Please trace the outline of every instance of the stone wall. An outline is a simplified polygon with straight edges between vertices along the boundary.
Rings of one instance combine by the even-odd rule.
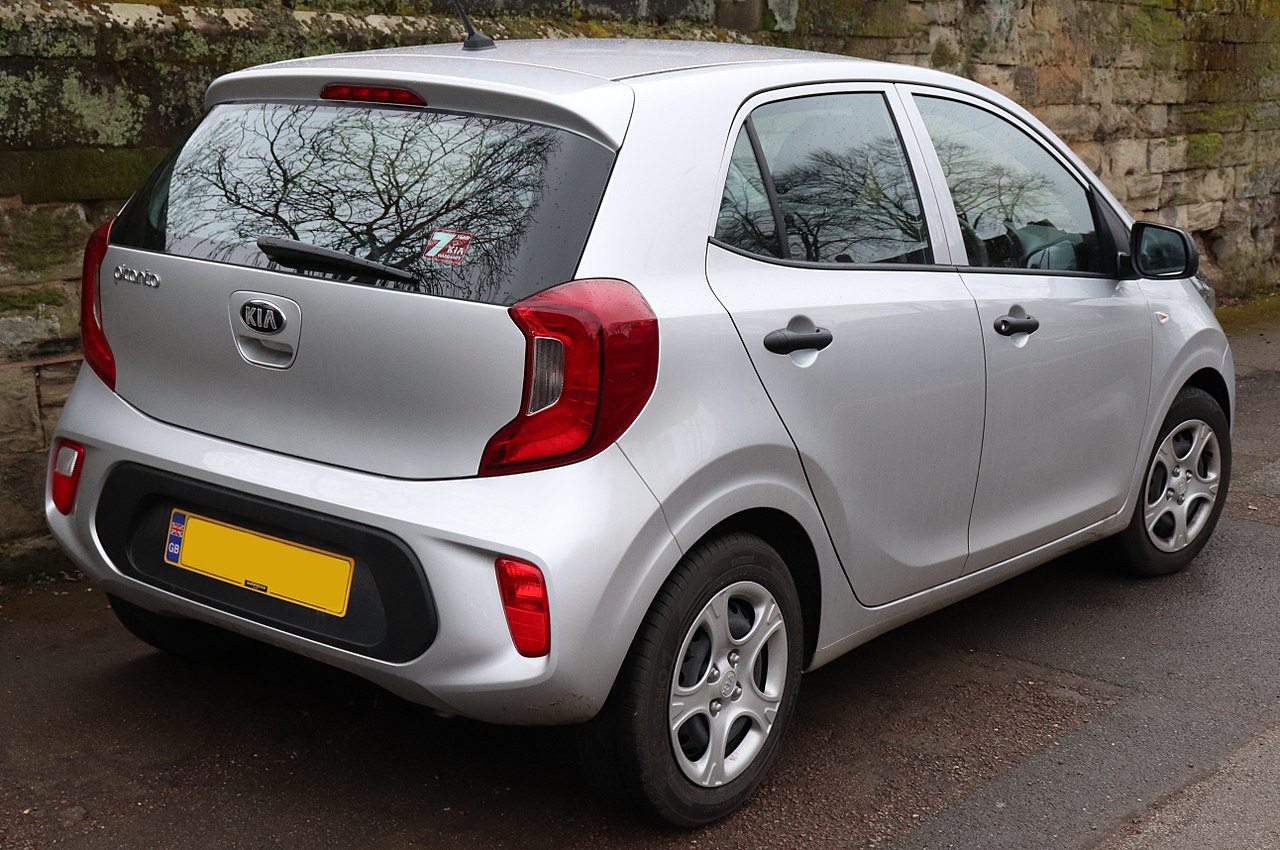
[[[1027,106],[1068,142],[1136,216],[1176,224],[1194,232],[1201,247],[1207,273],[1221,295],[1244,295],[1273,287],[1280,278],[1280,5],[1280,0],[827,0],[802,0],[784,39],[791,45],[934,67],[969,77],[996,89]]]
[[[637,36],[757,40],[943,68],[981,81],[1026,104],[1066,139],[1138,216],[1173,222],[1193,230],[1202,247],[1210,276],[1221,294],[1247,294],[1276,283],[1280,201],[1280,0],[540,0],[467,0],[472,10],[490,10],[480,24],[495,37]],[[314,0],[295,11],[293,0],[241,0],[235,7],[71,2],[67,0],[1,0],[0,5],[0,504],[0,576],[52,562],[40,508],[48,437],[78,366],[78,279],[81,249],[90,230],[113,212],[159,158],[199,118],[203,88],[218,74],[248,65],[306,54],[461,39],[461,30],[452,15],[431,15],[431,0]],[[755,31],[750,37],[709,25],[712,19]]]

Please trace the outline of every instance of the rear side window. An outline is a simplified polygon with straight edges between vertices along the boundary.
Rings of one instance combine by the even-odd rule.
[[[722,197],[715,236],[721,241],[750,253],[778,257],[783,256],[776,232],[775,219],[746,128],[739,133],[734,147]]]
[[[341,252],[410,272],[414,282],[360,279],[370,285],[502,305],[573,278],[614,159],[612,150],[564,130],[493,117],[335,104],[254,103],[217,105],[179,151],[163,163],[124,209],[112,233],[112,241],[130,247],[243,266],[276,268],[256,244],[260,236],[280,237]],[[343,274],[305,273],[342,279]]]
[[[764,169],[747,160],[750,150],[746,127],[737,141],[724,193],[716,236],[721,242],[755,254],[776,255],[776,247],[783,249],[785,258],[819,264],[928,264],[933,258],[918,191],[909,169],[904,149],[883,94],[869,92],[804,97],[762,105],[747,120],[758,138]],[[771,184],[786,231],[782,246],[772,235],[772,221],[762,209]]]

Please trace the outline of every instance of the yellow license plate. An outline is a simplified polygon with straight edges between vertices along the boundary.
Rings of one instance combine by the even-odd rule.
[[[171,511],[165,554],[166,563],[240,587],[339,617],[346,614],[354,565],[353,559],[241,528],[176,508]]]

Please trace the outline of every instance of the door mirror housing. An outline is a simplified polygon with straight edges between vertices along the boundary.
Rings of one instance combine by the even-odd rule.
[[[1199,266],[1199,253],[1194,241],[1187,232],[1179,228],[1151,222],[1140,221],[1133,225],[1130,236],[1129,253],[1121,255],[1119,265],[1122,279],[1138,279],[1168,280],[1187,278],[1197,273]]]

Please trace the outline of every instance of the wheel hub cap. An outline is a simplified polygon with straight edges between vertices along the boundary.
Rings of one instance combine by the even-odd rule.
[[[670,691],[668,723],[674,756],[682,772],[691,781],[703,787],[718,787],[742,774],[758,756],[772,728],[786,686],[787,634],[782,614],[772,594],[759,583],[747,581],[733,584],[716,593],[694,620],[683,641],[675,667]]]
[[[1218,440],[1211,426],[1200,420],[1189,420],[1174,428],[1161,443],[1152,460],[1146,479],[1143,519],[1149,540],[1158,550],[1169,553],[1180,551],[1195,541],[1207,524],[1218,497],[1221,481],[1221,461]]]

